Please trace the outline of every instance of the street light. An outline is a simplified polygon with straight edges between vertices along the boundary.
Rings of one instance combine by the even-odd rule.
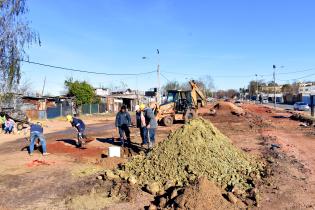
[[[277,69],[276,65],[273,65],[273,72],[274,86],[274,107],[276,107],[276,77],[275,72],[276,74],[276,67]],[[280,68],[283,68],[285,66],[280,66]]]
[[[157,94],[156,96],[158,105],[159,104],[161,104],[161,92],[160,77],[160,55],[159,57],[160,52],[159,49],[156,49],[157,56],[158,60],[157,69]],[[143,56],[142,59],[147,59],[147,57],[145,56]]]

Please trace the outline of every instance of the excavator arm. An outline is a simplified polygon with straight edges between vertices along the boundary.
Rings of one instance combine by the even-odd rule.
[[[198,98],[202,99],[201,100],[201,105],[202,107],[206,105],[206,98],[204,94],[195,82],[194,80],[190,81],[189,80],[189,84],[191,85],[191,92],[192,102],[196,109],[198,109]]]

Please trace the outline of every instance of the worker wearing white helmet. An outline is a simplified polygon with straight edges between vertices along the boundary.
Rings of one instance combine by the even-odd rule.
[[[151,148],[154,146],[155,140],[155,135],[156,129],[158,125],[154,114],[154,109],[156,108],[156,104],[155,103],[151,103],[149,108],[148,106],[147,109],[144,104],[141,104],[140,107],[141,113],[143,113],[143,115],[141,117],[141,123],[143,126],[143,130],[142,128],[143,134],[143,140],[142,145],[144,145],[148,144],[148,147]]]
[[[136,114],[136,122],[137,128],[139,128],[141,139],[142,141],[141,146],[145,145],[144,144],[145,136],[144,138],[145,120],[143,111],[145,107],[145,105],[143,104],[139,105],[137,105],[135,106]]]

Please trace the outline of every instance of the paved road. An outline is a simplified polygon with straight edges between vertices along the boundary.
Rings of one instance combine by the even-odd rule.
[[[293,105],[285,104],[276,104],[276,107],[281,108],[288,110],[293,110]],[[274,104],[273,103],[270,103],[266,104],[266,105],[274,107]],[[307,113],[308,112],[310,115],[311,111],[309,111],[304,111]]]

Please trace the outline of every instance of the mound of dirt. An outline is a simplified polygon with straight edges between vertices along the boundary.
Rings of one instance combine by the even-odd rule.
[[[294,114],[290,116],[290,119],[303,122],[307,123],[309,125],[313,125],[315,122],[315,118],[311,116],[304,115],[299,113],[294,113]]]
[[[191,121],[175,131],[165,140],[154,147],[152,151],[147,154],[147,156],[141,155],[135,156],[123,166],[123,170],[118,172],[121,177],[132,177],[141,186],[146,187],[155,194],[161,191],[166,190],[171,186],[186,186],[193,182],[199,177],[204,176],[215,183],[223,189],[236,187],[244,191],[251,189],[254,181],[253,179],[259,178],[262,167],[261,163],[256,162],[254,158],[233,146],[228,138],[221,133],[209,122],[200,118]]]
[[[220,102],[218,106],[220,110],[224,110],[229,111],[233,114],[238,116],[242,116],[245,115],[245,111],[240,107],[239,107],[234,104],[230,102]]]
[[[181,209],[200,210],[217,210],[219,206],[221,209],[237,209],[227,201],[222,195],[221,191],[215,184],[211,182],[205,177],[201,177],[196,183],[195,185],[190,186],[186,188],[183,193],[175,198],[174,202],[177,207]]]

